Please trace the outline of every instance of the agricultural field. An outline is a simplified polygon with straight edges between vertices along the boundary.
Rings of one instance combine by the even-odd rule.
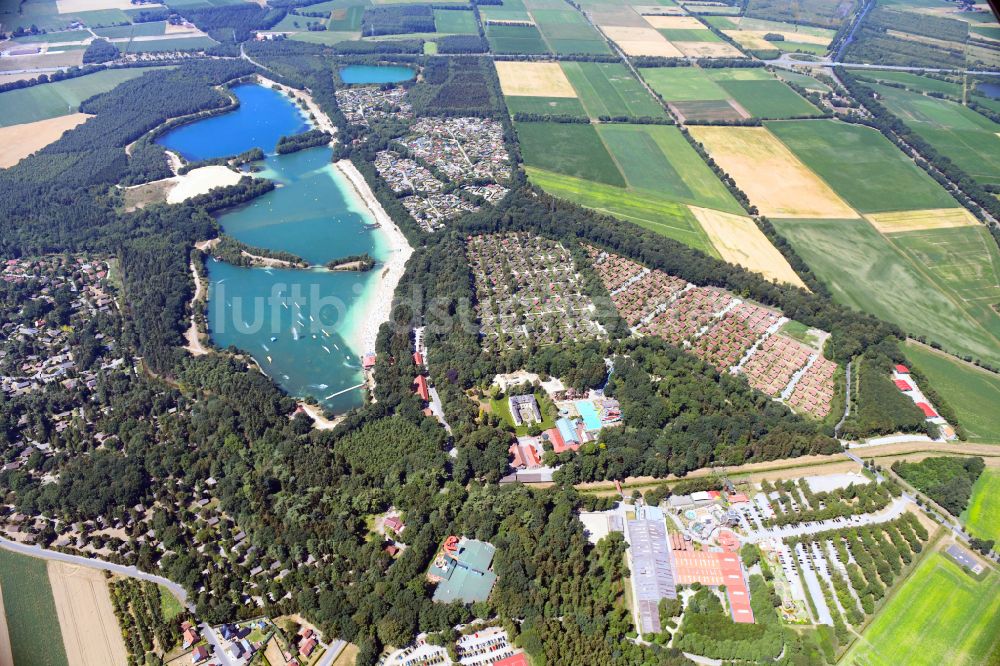
[[[722,120],[735,120],[752,117],[778,119],[804,116],[821,115],[820,111],[783,82],[762,68],[706,69],[695,67],[643,68],[641,74],[655,91],[663,97],[686,122]]]
[[[527,3],[530,14],[542,37],[551,51],[559,55],[580,54],[611,54],[606,42],[581,13],[562,2],[556,3],[549,3],[538,0],[532,0]]]
[[[618,187],[625,187],[625,181],[612,160],[595,127],[589,124],[539,123],[522,123],[515,123],[525,165]]]
[[[973,110],[953,101],[925,96],[917,93],[881,85],[871,85],[881,95],[881,102],[915,132],[979,183],[985,185],[1000,185],[1000,125]]]
[[[996,520],[1000,512],[1000,470],[986,468],[975,483],[968,507],[961,517],[962,521],[973,535],[983,539],[990,539],[1000,542],[1000,521]]]
[[[829,29],[835,30],[850,17],[856,8],[857,3],[853,0],[749,0],[746,4],[745,15],[749,17],[773,21],[778,21],[794,23],[802,17],[808,16],[810,23]]]
[[[107,582],[101,571],[58,562],[49,562],[48,573],[60,626],[71,666],[102,666],[127,663],[127,655],[121,632],[112,605]]]
[[[902,84],[909,88],[922,92],[934,92],[958,98],[962,96],[962,86],[960,82],[946,81],[908,72],[884,70],[861,70],[855,69],[850,71],[855,77],[867,82],[890,82]]]
[[[771,219],[774,225],[831,291],[837,301],[870,313],[899,326],[909,334],[923,336],[955,354],[977,358],[994,365],[1000,365],[1000,343],[995,332],[997,314],[986,314],[984,304],[975,305],[962,301],[953,289],[944,287],[950,268],[946,265],[933,275],[919,260],[920,254],[914,251],[922,232],[881,235],[868,221],[855,219],[803,220]],[[990,264],[991,255],[980,248],[979,255],[957,258],[959,265],[972,266],[970,284],[981,280],[974,273],[993,270]]]
[[[852,206],[861,213],[947,208],[956,208],[959,204],[940,186],[875,129],[832,120],[798,121],[766,123],[766,127],[799,158]]]
[[[106,70],[80,77],[0,93],[0,105],[5,111],[0,117],[0,126],[9,126],[37,121],[74,113],[82,101],[92,96],[112,89],[124,81],[140,76],[148,70],[147,68],[128,68]]]
[[[196,36],[194,37],[182,37],[143,41],[134,41],[116,44],[123,53],[143,53],[188,50],[203,50],[215,46],[219,43],[207,36]]]
[[[44,560],[28,557],[0,549],[0,584],[10,640],[15,664],[28,664],[32,666],[69,666],[65,651],[56,608]]]
[[[825,54],[836,32],[835,30],[786,22],[743,17],[732,17],[717,16],[705,18],[708,22],[746,49],[756,51],[806,52],[821,55]],[[780,35],[785,39],[774,41],[764,39],[768,35]]]
[[[24,124],[5,127],[0,127],[0,169],[12,166],[24,158],[57,140],[67,131],[86,121],[90,116],[80,113],[76,113]]]
[[[652,117],[661,118],[666,116],[664,109],[620,63],[563,62],[561,66],[587,113],[594,119],[602,116],[617,117]]]
[[[501,54],[541,54],[548,53],[549,49],[535,25],[500,25],[486,22],[485,29],[486,36],[494,53]]]
[[[781,80],[795,84],[809,91],[820,92],[830,92],[831,88],[826,84],[813,77],[808,74],[782,69],[777,69],[775,73]]]
[[[478,34],[478,28],[474,11],[434,9],[434,16],[435,26],[438,33],[447,34]]]
[[[146,36],[156,36],[165,34],[167,27],[166,21],[156,21],[154,22],[146,22],[121,26],[116,26],[94,29],[94,32],[99,36],[111,39],[120,38],[126,38]]]
[[[929,553],[876,616],[841,662],[848,665],[891,666],[898,664],[937,666],[985,664],[1000,635],[1000,575],[991,571],[983,581],[976,581],[942,553]]]
[[[909,364],[927,377],[934,388],[953,409],[969,441],[1000,443],[1000,375],[971,365],[944,353],[915,342],[907,342],[905,352]],[[1000,505],[994,511],[982,514],[995,516],[1000,515]],[[988,496],[1000,498],[1000,489]],[[995,530],[996,536],[1000,539],[1000,530]]]

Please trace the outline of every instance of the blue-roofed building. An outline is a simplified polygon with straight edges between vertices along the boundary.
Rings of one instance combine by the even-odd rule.
[[[581,443],[577,431],[576,425],[569,419],[564,417],[556,420],[556,426],[561,436],[566,443],[573,442],[578,444]]]

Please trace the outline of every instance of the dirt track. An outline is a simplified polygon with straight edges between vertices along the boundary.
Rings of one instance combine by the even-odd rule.
[[[127,663],[127,655],[119,626],[115,617],[106,579],[100,571],[64,563],[50,561],[47,566],[51,586],[68,659],[70,666],[104,666],[123,665]]]

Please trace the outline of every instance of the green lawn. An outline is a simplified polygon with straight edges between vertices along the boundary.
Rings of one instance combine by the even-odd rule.
[[[905,352],[909,363],[925,375],[933,387],[953,409],[969,440],[1000,443],[1000,375],[972,366],[936,350],[916,343],[907,343]],[[998,536],[1000,536],[1000,512],[994,514]],[[1000,491],[995,496],[1000,499]]]
[[[637,192],[530,167],[525,168],[530,180],[548,193],[602,213],[630,222],[692,247],[712,256],[719,257],[717,252],[687,206],[652,192]]]
[[[510,410],[506,394],[504,397],[490,401],[492,413],[497,415],[509,426],[514,429],[516,434],[519,436],[527,435],[530,427],[526,425],[519,426],[515,426]],[[542,430],[546,430],[555,426],[555,419],[554,415],[556,411],[552,402],[547,398],[543,392],[534,394],[543,418],[539,426]]]
[[[446,34],[474,34],[478,33],[478,28],[473,11],[459,10],[434,9],[434,15],[435,25],[438,32]]]
[[[176,597],[163,586],[158,586],[160,594],[160,599],[161,611],[164,619],[168,621],[179,615],[184,611],[183,607]]]
[[[623,65],[616,63],[562,62],[562,68],[576,91],[583,106],[593,119],[602,116],[654,117],[663,118],[666,114],[660,103],[651,96]]]
[[[821,115],[820,111],[783,82],[776,80],[728,80],[718,82],[730,96],[754,117],[776,119],[788,118],[798,116]]]
[[[603,144],[594,126],[587,124],[543,123],[515,123],[525,165],[624,188],[625,182]]]
[[[64,647],[54,601],[44,560],[38,559],[0,550],[0,585],[15,664],[29,666],[67,666],[68,662]]]
[[[987,325],[976,319],[974,312],[982,312],[942,289],[925,267],[916,264],[916,256],[898,245],[912,245],[912,241],[900,243],[899,237],[907,234],[894,234],[892,243],[864,220],[772,220],[779,232],[784,235],[820,279],[826,283],[837,301],[875,315],[898,325],[911,335],[920,335],[961,356],[967,355],[1000,366],[1000,344],[987,331]]]
[[[148,69],[142,68],[127,68],[101,71],[81,77],[0,93],[0,106],[4,111],[0,116],[0,127],[43,120],[76,112],[80,102],[92,96],[112,89],[122,82],[143,75]]]
[[[831,120],[800,120],[765,123],[768,129],[854,208],[863,213],[958,207],[958,203],[940,186],[875,129]]]
[[[958,666],[986,664],[993,648],[1000,639],[1000,576],[994,572],[981,582],[974,580],[943,554],[935,553],[929,555],[881,610],[840,663],[861,666],[896,666],[902,664],[909,666]]]
[[[882,96],[882,103],[920,136],[981,184],[1000,185],[1000,125],[978,113],[953,101],[925,96],[917,93],[881,85],[872,85]]]
[[[722,183],[684,138],[676,127],[657,125],[638,125],[607,124],[599,126],[598,132],[616,162],[629,188],[657,194],[676,201],[743,215],[743,210]]]
[[[961,517],[962,521],[973,535],[985,539],[992,539],[1000,543],[1000,470],[992,469],[985,469],[973,488],[973,493],[968,507]]]
[[[662,68],[644,68],[639,70],[641,75],[651,87],[667,101],[691,101],[724,100],[729,98],[730,94],[709,77],[705,70],[695,67],[664,67]]]
[[[587,114],[579,100],[575,98],[555,97],[513,96],[507,96],[505,99],[510,113],[528,113],[544,115],[563,115],[586,118]]]

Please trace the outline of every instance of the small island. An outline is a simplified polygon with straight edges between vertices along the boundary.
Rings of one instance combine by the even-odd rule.
[[[350,271],[365,272],[370,270],[375,266],[376,262],[368,253],[351,255],[332,260],[325,265],[330,271]]]
[[[272,267],[305,269],[310,267],[309,263],[300,257],[288,252],[270,250],[251,246],[223,233],[212,248],[212,252],[215,257],[235,266],[250,267]]]

